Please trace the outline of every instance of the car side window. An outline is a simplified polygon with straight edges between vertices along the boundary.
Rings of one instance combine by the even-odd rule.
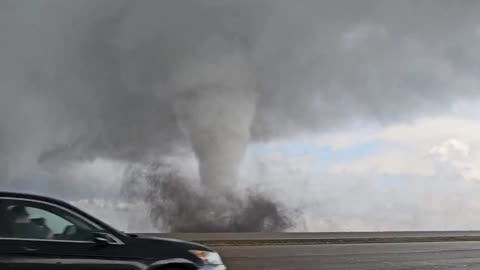
[[[2,208],[7,221],[8,233],[3,233],[2,238],[27,239],[61,240],[70,241],[92,241],[94,233],[99,229],[73,214],[56,206],[39,202],[19,200],[2,200]]]

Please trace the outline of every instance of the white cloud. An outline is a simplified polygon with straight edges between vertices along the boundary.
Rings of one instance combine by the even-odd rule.
[[[462,176],[464,180],[469,181],[480,181],[480,170],[478,169],[480,164],[480,160],[471,153],[470,146],[466,143],[462,141],[455,139],[451,139],[439,145],[435,146],[431,149],[430,154],[434,160],[438,163],[439,167],[448,168],[454,171],[458,172],[458,174]]]
[[[464,155],[463,159],[455,162],[465,161],[464,159],[468,159],[475,164],[480,157],[480,127],[478,120],[451,115],[433,118],[424,118],[413,122],[367,129],[345,131],[307,138],[314,144],[320,146],[330,145],[338,149],[343,149],[367,142],[378,142],[381,146],[381,150],[373,155],[360,159],[335,163],[328,169],[332,172],[350,172],[376,175],[387,174],[410,174],[427,176],[435,174],[435,163],[442,159],[448,158],[444,155]]]
[[[420,119],[416,121],[381,127],[346,130],[334,133],[298,138],[297,142],[314,146],[320,149],[326,146],[333,146],[335,150],[347,151],[365,143],[374,142],[380,145],[379,150],[364,156],[324,163],[320,162],[310,155],[291,156],[287,152],[275,151],[252,155],[247,158],[243,168],[243,177],[248,180],[249,184],[260,183],[259,189],[267,190],[271,189],[275,196],[289,205],[298,207],[304,211],[304,221],[299,230],[306,229],[316,231],[407,230],[440,230],[473,229],[480,227],[480,202],[477,195],[480,190],[480,145],[480,126],[477,119],[463,113],[456,113],[437,117]],[[296,141],[278,141],[272,144],[285,145]]]
[[[460,159],[461,160],[468,158],[470,154],[470,146],[466,143],[462,141],[455,139],[450,139],[439,145],[433,147],[430,151],[430,155],[435,159],[441,162],[455,161]]]

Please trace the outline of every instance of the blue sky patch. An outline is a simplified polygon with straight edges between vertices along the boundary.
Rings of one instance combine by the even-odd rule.
[[[256,144],[249,147],[248,154],[254,155],[261,155],[273,153],[281,153],[293,158],[298,157],[310,157],[322,163],[331,163],[361,159],[377,154],[381,150],[382,143],[377,141],[368,142],[357,144],[343,148],[335,148],[331,146],[319,146],[315,144],[306,142],[296,142],[281,144]]]

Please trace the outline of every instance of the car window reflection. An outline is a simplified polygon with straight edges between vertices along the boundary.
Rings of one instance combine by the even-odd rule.
[[[10,203],[3,209],[5,218],[2,225],[2,237],[6,238],[25,239],[42,239],[84,241],[92,241],[94,234],[99,230],[92,227],[92,226],[78,218],[76,218],[64,211],[51,206],[45,206],[34,203],[31,205],[22,202],[21,204]]]

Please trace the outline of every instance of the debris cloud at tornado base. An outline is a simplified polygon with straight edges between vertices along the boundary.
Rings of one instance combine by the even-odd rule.
[[[271,199],[268,195],[253,191],[244,191],[244,197],[231,191],[225,194],[213,193],[203,190],[184,175],[169,164],[164,162],[157,162],[144,166],[134,166],[129,168],[126,181],[123,187],[124,194],[133,201],[144,201],[150,209],[152,224],[161,231],[188,232],[277,232],[292,228],[295,224],[292,218],[298,213]]]
[[[74,1],[47,0],[30,2],[4,1],[0,4],[0,34],[3,44],[0,49],[0,169],[4,179],[12,179],[32,171],[45,169],[60,174],[66,163],[76,163],[101,158],[149,167],[150,162],[172,155],[177,148],[191,148],[197,157],[201,184],[199,188],[190,188],[189,181],[178,180],[178,187],[174,185],[175,174],[160,177],[155,170],[147,178],[159,178],[155,192],[148,195],[155,221],[199,209],[186,202],[184,197],[164,190],[183,192],[217,212],[227,212],[226,216],[242,218],[225,222],[220,230],[283,230],[291,223],[279,205],[261,195],[243,195],[237,188],[237,171],[248,144],[339,128],[364,121],[388,124],[438,112],[459,99],[478,96],[478,90],[471,87],[477,80],[478,55],[476,49],[480,43],[477,32],[479,4],[474,2],[451,3],[435,1],[361,1],[290,1],[282,0],[208,1],[176,0],[154,1]],[[198,219],[197,230],[209,230],[208,220]],[[242,205],[239,210],[225,203],[231,194],[238,194],[231,201]],[[184,228],[166,221],[171,230],[196,230],[195,226]],[[158,205],[162,195],[167,195],[171,209]],[[267,209],[257,218],[253,212],[245,209]],[[257,220],[240,225],[246,215]],[[279,221],[266,226],[268,218]],[[449,17],[444,16],[444,10],[450,10]]]

